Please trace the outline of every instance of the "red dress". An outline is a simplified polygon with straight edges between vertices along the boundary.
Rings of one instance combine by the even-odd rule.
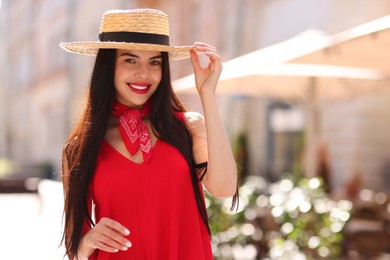
[[[199,213],[196,203],[191,181],[190,170],[184,158],[176,148],[163,141],[158,140],[153,149],[153,155],[149,162],[138,164],[131,161],[121,154],[105,140],[99,152],[94,176],[91,187],[91,192],[95,207],[95,217],[97,222],[103,217],[111,218],[117,221],[130,230],[130,234],[127,238],[131,241],[133,246],[126,251],[120,251],[116,253],[109,253],[97,250],[96,259],[103,260],[109,259],[188,260],[206,260],[213,259],[212,254],[210,237]]]

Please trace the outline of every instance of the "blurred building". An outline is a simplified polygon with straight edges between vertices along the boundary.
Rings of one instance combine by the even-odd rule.
[[[62,147],[78,115],[88,84],[94,57],[68,54],[59,48],[58,44],[62,41],[97,40],[101,14],[108,9],[147,7],[159,8],[169,14],[171,21],[171,43],[181,45],[191,44],[195,41],[205,41],[218,47],[224,61],[254,50],[280,42],[308,29],[317,29],[332,34],[385,15],[390,14],[390,2],[386,0],[359,1],[353,0],[340,1],[336,0],[215,0],[135,0],[131,1],[119,0],[86,0],[82,1],[70,0],[2,0],[0,12],[0,113],[0,157],[7,157],[23,165],[32,165],[50,162],[58,172],[60,168]],[[269,99],[221,98],[220,105],[224,108],[221,112],[230,138],[234,139],[241,132],[248,132],[249,170],[252,174],[273,176],[275,171],[280,172],[292,164],[285,158],[292,158],[279,151],[290,146],[282,139],[287,135],[273,135],[276,139],[270,139],[269,112],[276,107]],[[331,150],[335,162],[333,169],[338,175],[351,170],[362,158],[357,155],[353,158],[344,157],[339,161],[340,149],[348,149],[337,141],[341,145]],[[173,79],[192,73],[189,61],[181,61],[172,65]],[[335,116],[330,116],[324,130],[333,133],[341,119]],[[356,143],[366,132],[354,132],[356,139],[348,139],[346,146],[356,154]],[[389,109],[385,101],[377,110]],[[372,121],[363,121],[364,126],[372,125]],[[365,101],[365,105],[379,102]],[[357,116],[352,111],[349,117]],[[273,148],[280,141],[279,148]],[[343,150],[350,155],[349,150]],[[295,128],[294,133],[299,134]]]

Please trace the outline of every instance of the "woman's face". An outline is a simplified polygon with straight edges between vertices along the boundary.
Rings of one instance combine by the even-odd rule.
[[[155,51],[124,50],[119,49],[116,53],[115,76],[114,74],[115,95],[116,101],[130,107],[138,107],[143,105],[152,95],[156,90],[162,78],[162,59],[161,52]]]

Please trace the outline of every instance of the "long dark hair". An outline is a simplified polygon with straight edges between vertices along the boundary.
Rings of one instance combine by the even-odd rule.
[[[63,154],[63,174],[65,197],[64,218],[65,216],[64,231],[62,241],[65,241],[66,253],[71,260],[77,255],[77,251],[81,238],[84,225],[94,225],[90,212],[90,199],[89,188],[94,173],[97,156],[106,133],[112,109],[112,103],[115,97],[114,76],[116,53],[116,49],[100,49],[97,55],[91,79],[89,93],[85,109],[80,120],[66,142]],[[205,225],[210,233],[206,208],[204,204],[203,195],[197,174],[192,149],[192,138],[184,124],[175,116],[175,112],[185,112],[186,110],[173,91],[171,83],[168,53],[162,52],[162,78],[159,86],[153,96],[153,105],[151,113],[151,121],[153,128],[159,138],[167,142],[177,148],[185,158],[191,170],[191,180],[198,209]]]

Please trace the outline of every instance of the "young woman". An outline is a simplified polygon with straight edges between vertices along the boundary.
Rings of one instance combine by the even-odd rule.
[[[60,47],[72,52],[84,54],[97,54],[91,80],[89,94],[83,115],[65,145],[63,156],[63,180],[65,196],[65,217],[64,238],[67,256],[71,259],[181,259],[191,260],[212,259],[209,228],[203,194],[203,186],[215,197],[229,197],[235,195],[237,184],[236,168],[229,143],[224,132],[216,105],[215,90],[222,68],[216,48],[204,43],[196,43],[192,46],[170,46],[168,18],[165,13],[152,9],[107,11],[103,16],[100,31],[100,42],[88,42],[61,43]],[[194,70],[196,86],[204,109],[204,117],[194,112],[187,112],[174,93],[171,85],[169,59],[182,59],[190,56]],[[197,53],[204,53],[209,59],[209,66],[201,67]]]

